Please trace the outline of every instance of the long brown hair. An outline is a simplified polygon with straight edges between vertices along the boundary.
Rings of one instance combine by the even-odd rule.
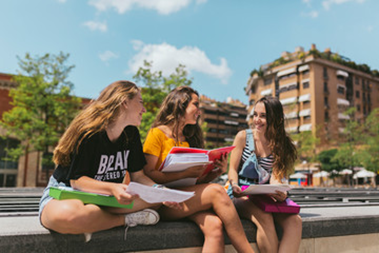
[[[173,129],[172,134],[175,141],[179,144],[179,138],[180,124],[185,115],[187,106],[188,106],[192,99],[192,94],[199,96],[197,91],[187,86],[180,86],[171,91],[166,97],[163,102],[160,108],[157,116],[155,120],[152,125],[152,128],[157,127],[161,125],[172,125]],[[197,121],[197,123],[193,125],[186,125],[183,130],[183,134],[186,140],[191,147],[204,148],[204,140],[202,131]]]
[[[114,121],[118,116],[120,112],[119,108],[124,101],[133,99],[135,95],[139,92],[139,88],[133,83],[129,81],[116,81],[108,86],[102,91],[97,99],[93,101],[82,111],[75,117],[62,137],[54,151],[53,161],[57,164],[68,166],[71,161],[70,155],[75,152],[78,152],[78,148],[83,140],[83,139],[101,131],[105,130],[108,125],[114,122]]]
[[[293,168],[293,166],[297,158],[297,152],[296,148],[291,139],[288,135],[285,130],[283,109],[282,105],[278,99],[273,97],[263,97],[257,101],[255,105],[259,103],[263,103],[265,107],[266,113],[267,128],[265,134],[266,139],[269,141],[269,146],[272,151],[274,158],[273,174],[279,179],[281,179],[286,176]]]

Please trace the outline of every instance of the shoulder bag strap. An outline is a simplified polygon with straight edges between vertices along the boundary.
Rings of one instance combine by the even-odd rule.
[[[246,143],[249,148],[250,152],[253,153],[251,152],[255,151],[255,146],[254,141],[253,134],[251,129],[246,129]]]

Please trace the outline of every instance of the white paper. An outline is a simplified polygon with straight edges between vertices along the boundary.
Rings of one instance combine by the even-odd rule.
[[[128,186],[127,191],[125,192],[131,193],[138,194],[142,200],[143,199],[145,202],[152,203],[160,203],[166,201],[175,202],[179,203],[187,200],[194,196],[194,192],[189,192],[170,189],[166,188],[165,189],[150,187],[152,186],[148,186],[134,182],[131,182]]]
[[[189,168],[197,166],[204,166],[211,163],[212,162],[205,161],[207,162],[194,162],[188,161],[190,162],[183,161],[182,162],[172,163],[166,166],[162,169],[162,172],[174,172],[183,171]]]
[[[289,191],[292,188],[288,185],[284,184],[269,184],[265,185],[251,185],[243,191],[243,194],[248,195],[252,195],[267,194],[276,193],[276,190],[283,192]]]

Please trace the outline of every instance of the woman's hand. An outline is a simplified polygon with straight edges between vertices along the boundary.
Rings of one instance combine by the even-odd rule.
[[[240,187],[237,183],[231,183],[231,185],[230,185],[232,188],[233,192],[233,196],[238,198],[243,196],[242,191]]]
[[[287,196],[287,192],[278,191],[278,189],[275,194],[269,194],[270,197],[279,202],[282,202],[286,200]]]
[[[199,165],[201,166],[197,166],[191,167],[185,170],[185,174],[187,178],[198,178],[202,176],[204,172],[204,171],[208,165]]]
[[[216,162],[214,162],[215,168],[219,168],[221,170],[220,174],[223,174],[227,172],[228,158],[227,160],[228,154],[224,153],[226,154],[222,155],[220,159],[214,161]]]
[[[131,194],[126,192],[127,186],[128,185],[115,183],[112,187],[112,194],[117,200],[120,204],[127,205],[132,203],[135,199],[139,198],[139,195],[137,194]]]
[[[168,206],[166,207],[172,208],[178,210],[183,210],[183,206],[182,203],[173,202],[169,201],[165,201],[164,203],[163,201],[163,205]]]

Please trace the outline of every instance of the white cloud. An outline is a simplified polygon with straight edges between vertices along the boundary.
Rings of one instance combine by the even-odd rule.
[[[311,4],[310,5],[311,1],[312,0],[302,0],[303,4],[304,3],[308,6],[312,5]]]
[[[176,67],[180,64],[185,65],[188,72],[197,72],[209,75],[220,80],[223,84],[227,84],[228,80],[232,73],[231,69],[228,67],[226,58],[220,58],[220,65],[213,64],[203,51],[196,47],[185,46],[180,49],[166,43],[158,44],[145,44],[140,41],[132,41],[133,46],[137,53],[129,62],[129,68],[128,72],[136,73],[139,67],[143,66],[143,61],[146,60],[153,63],[152,70],[155,71],[162,71],[163,76],[168,76],[174,72]]]
[[[302,16],[306,17],[317,18],[319,13],[316,11],[312,11],[310,12],[306,12],[308,13],[302,12],[302,14],[301,12]]]
[[[88,21],[82,24],[87,27],[91,30],[93,31],[98,30],[103,31],[101,32],[106,32],[107,30],[107,26],[106,22],[100,22],[92,21]]]
[[[370,25],[366,27],[366,29],[368,32],[372,32],[374,30],[374,26]]]
[[[89,4],[93,6],[100,11],[105,11],[108,9],[115,9],[120,15],[134,8],[142,8],[156,10],[159,14],[166,15],[176,12],[186,7],[190,4],[192,0],[90,0]],[[206,0],[196,0],[196,4],[202,4],[208,1]]]
[[[99,54],[99,58],[104,62],[108,62],[109,60],[118,58],[119,56],[111,51],[108,50],[104,52]]]
[[[329,10],[331,6],[331,5],[335,4],[333,5],[338,5],[343,4],[349,2],[363,3],[366,1],[364,0],[326,0],[322,2],[323,7],[327,10]]]

